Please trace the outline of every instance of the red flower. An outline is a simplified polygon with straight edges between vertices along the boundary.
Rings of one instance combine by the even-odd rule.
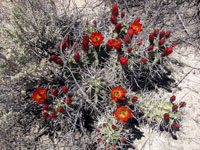
[[[155,29],[153,33],[156,38],[159,32],[159,29]]]
[[[58,112],[62,113],[64,110],[64,108],[62,107],[58,107],[57,110]]]
[[[68,105],[71,104],[71,98],[69,97],[67,97],[65,101]]]
[[[154,34],[152,33],[150,33],[149,38],[150,43],[153,43],[154,39]]]
[[[112,9],[112,15],[114,16],[118,16],[118,7],[116,3],[114,3]]]
[[[137,102],[138,98],[139,97],[135,96],[133,98],[132,96],[132,101],[133,103]]]
[[[112,39],[111,41],[112,47],[113,47],[117,50],[121,50],[121,45],[122,43],[120,38],[118,36],[116,39]]]
[[[165,120],[168,120],[169,118],[169,114],[167,113],[166,112],[163,116]]]
[[[131,38],[127,33],[124,37],[124,43],[126,44],[130,43],[131,39]]]
[[[134,23],[133,21],[129,27],[129,29],[132,29],[134,33],[134,34],[138,35],[139,34],[137,33],[142,31],[141,27],[142,29],[142,24],[141,24],[138,22],[134,21]]]
[[[173,52],[173,49],[171,48],[165,48],[165,49],[162,54],[162,56],[167,56]]]
[[[171,103],[175,101],[176,97],[174,94],[172,97],[171,95],[170,101]]]
[[[164,44],[165,40],[163,37],[160,41],[159,39],[159,44],[158,42],[159,46],[160,46]]]
[[[137,42],[137,44],[139,47],[142,43],[143,39],[139,39]]]
[[[148,58],[144,57],[142,59],[141,57],[141,62],[144,63],[148,61]]]
[[[125,12],[121,12],[121,18],[124,18],[125,14]]]
[[[165,36],[165,32],[166,31],[162,30],[159,35],[159,37],[160,39]]]
[[[83,39],[89,42],[89,38],[88,34],[85,33],[83,36]]]
[[[99,47],[102,42],[103,42],[104,39],[105,38],[101,36],[103,35],[99,32],[92,32],[92,34],[90,36],[90,41],[91,39],[90,43],[95,47]]]
[[[55,88],[51,90],[52,95],[57,96],[58,94],[58,90]]]
[[[121,28],[122,28],[121,23],[117,23],[115,27],[115,30],[118,34],[120,32]]]
[[[56,114],[53,112],[49,114],[49,117],[52,118],[56,118]]]
[[[47,104],[43,105],[43,110],[48,110],[49,109]]]
[[[151,45],[148,47],[148,51],[153,51],[153,47],[154,49],[153,45]]]
[[[173,111],[177,111],[178,107],[178,105],[173,105],[172,110]]]
[[[67,93],[68,89],[67,86],[62,86],[62,91],[64,94]]]
[[[171,32],[171,30],[168,30],[165,35],[167,39],[168,37],[169,39]]]
[[[117,22],[117,18],[115,16],[111,16],[110,19],[113,24],[116,24]]]
[[[173,48],[174,47],[177,46],[177,42],[175,41],[173,42],[172,43]]]
[[[38,102],[36,103],[45,102],[47,98],[47,89],[39,88],[33,91],[33,95],[32,98]]]
[[[112,46],[113,40],[113,39],[109,39],[106,45],[108,51],[109,49],[109,51],[114,47]]]
[[[46,118],[47,116],[48,118],[48,113],[47,112],[43,112],[42,115],[42,117]]]
[[[127,122],[128,118],[133,118],[134,117],[131,113],[133,112],[131,110],[124,106],[121,106],[117,105],[117,110],[113,112],[116,116],[117,120],[118,121],[122,120],[124,124]]]
[[[128,47],[128,51],[129,53],[134,49],[132,47]]]
[[[82,48],[86,53],[89,49],[89,45],[88,41],[84,39],[82,43]]]
[[[79,62],[80,58],[79,53],[77,51],[74,55],[74,58],[76,62]]]
[[[120,58],[120,62],[123,66],[123,64],[127,64],[128,60],[125,56],[121,56]]]
[[[186,102],[182,101],[184,102],[180,102],[179,105],[181,107],[185,107],[186,106]]]
[[[173,124],[172,122],[172,128],[175,130],[179,130],[179,128],[180,128],[178,124],[174,122]]]
[[[114,87],[113,87],[111,91],[111,96],[113,101],[114,99],[116,103],[118,99],[125,100],[125,98],[123,97],[127,92],[123,89],[121,85],[118,86]]]

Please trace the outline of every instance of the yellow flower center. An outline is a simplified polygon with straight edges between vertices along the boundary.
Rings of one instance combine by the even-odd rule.
[[[123,118],[125,118],[128,114],[129,113],[125,110],[120,110],[119,112],[119,116]]]
[[[117,97],[120,97],[121,93],[120,91],[114,91],[114,95]]]

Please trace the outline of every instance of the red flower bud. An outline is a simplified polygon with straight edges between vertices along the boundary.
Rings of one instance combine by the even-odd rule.
[[[64,109],[63,107],[59,107],[58,106],[57,111],[61,113],[62,111],[63,113]]]
[[[169,118],[169,114],[167,113],[166,112],[163,116],[165,120],[168,120]]]
[[[158,42],[159,46],[160,46],[164,44],[165,40],[163,37],[160,41],[159,39],[159,44]]]
[[[121,29],[122,28],[121,23],[117,23],[115,27],[116,32],[119,33]]]
[[[112,148],[115,149],[116,147],[116,145],[114,144],[112,144]]]
[[[130,43],[131,39],[131,38],[127,33],[124,37],[124,43],[126,44]]]
[[[142,59],[141,57],[141,62],[144,63],[148,61],[148,58],[144,57]]]
[[[43,112],[42,115],[42,117],[46,118],[47,116],[48,118],[48,113],[47,112]]]
[[[67,97],[65,101],[68,105],[71,104],[71,98],[69,97]]]
[[[180,128],[178,124],[174,122],[172,125],[172,128],[175,130],[179,130],[179,128]]]
[[[171,48],[165,48],[165,49],[162,54],[162,56],[167,56],[173,52],[173,49]]]
[[[123,66],[123,64],[127,64],[128,60],[125,56],[121,56],[120,58],[120,62]]]
[[[96,24],[97,23],[96,20],[93,20],[93,24]]]
[[[138,99],[137,96],[133,96],[135,97],[132,97],[132,101],[133,103],[137,102]]]
[[[54,61],[56,61],[57,57],[56,55],[51,55],[51,59]]]
[[[57,96],[58,94],[58,90],[54,88],[54,89],[51,90],[52,95]]]
[[[150,33],[149,38],[150,43],[153,43],[154,39],[154,34],[152,33]]]
[[[153,51],[153,47],[154,49],[153,45],[151,45],[148,47],[148,51]]]
[[[133,37],[134,31],[131,29],[130,28],[127,32],[127,33],[131,39]]]
[[[174,105],[172,108],[172,111],[177,111],[178,107],[178,105]]]
[[[49,109],[47,104],[43,105],[43,110],[48,110]]]
[[[112,46],[113,40],[111,39],[109,39],[106,45],[107,50],[109,51],[114,47]]]
[[[121,138],[122,143],[123,142],[126,141],[126,138]]]
[[[100,129],[96,129],[96,132],[100,132]]]
[[[118,7],[116,3],[114,3],[112,9],[112,15],[114,16],[118,16]]]
[[[121,18],[124,18],[125,14],[125,12],[121,12]]]
[[[116,126],[114,125],[112,125],[112,129],[116,129]]]
[[[170,97],[170,101],[171,103],[175,101],[176,97],[175,95],[174,95]]]
[[[169,39],[171,32],[171,30],[168,30],[165,35],[167,39],[168,37]]]
[[[98,138],[97,141],[100,142],[103,140],[100,138]]]
[[[132,47],[128,47],[128,51],[129,53],[134,49]]]
[[[173,42],[172,43],[173,48],[174,47],[177,46],[177,42],[175,41]]]
[[[68,89],[67,86],[62,86],[62,91],[64,94],[67,93]]]
[[[162,30],[159,35],[159,37],[160,39],[164,37],[165,36],[165,32],[166,31]]]
[[[89,38],[88,34],[85,33],[83,36],[83,39],[89,42]]]
[[[83,40],[82,44],[82,48],[86,53],[89,49],[89,44],[87,40]]]
[[[137,17],[134,22],[140,22],[140,17]]]
[[[115,16],[111,16],[110,19],[113,24],[116,24],[117,22],[117,18]]]
[[[56,60],[57,65],[58,64],[62,64],[63,63],[62,59],[58,58]]]
[[[137,44],[139,47],[142,43],[143,39],[139,39],[137,42]]]
[[[182,101],[184,102],[180,102],[179,105],[181,107],[185,107],[186,106],[186,102]]]
[[[56,118],[56,114],[53,112],[49,114],[49,117],[52,118]]]
[[[108,125],[105,123],[103,123],[103,127],[106,127]]]
[[[155,29],[153,35],[154,33],[154,35],[156,38],[159,32],[159,29]]]
[[[74,58],[76,62],[79,62],[80,58],[79,53],[77,51],[74,55]]]

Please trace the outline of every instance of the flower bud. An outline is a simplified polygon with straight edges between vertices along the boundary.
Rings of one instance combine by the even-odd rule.
[[[171,32],[171,30],[168,30],[165,35],[167,39],[168,37],[169,39]]]
[[[172,128],[175,130],[179,130],[179,128],[180,128],[178,124],[174,122],[173,124],[172,122]]]
[[[152,33],[150,33],[149,38],[150,43],[153,43],[154,39],[154,34]]]
[[[67,97],[65,101],[68,105],[71,104],[71,98],[69,97]]]
[[[165,48],[165,49],[162,54],[162,56],[167,56],[173,52],[173,49],[171,48]]]
[[[46,118],[47,116],[48,118],[48,113],[47,112],[43,112],[42,115],[42,117]]]
[[[137,42],[137,44],[139,47],[142,43],[143,39],[139,39]]]
[[[74,58],[76,62],[79,62],[80,58],[79,53],[77,51],[74,55]]]
[[[56,55],[51,55],[51,59],[54,61],[56,61],[57,57]]]
[[[53,112],[49,114],[49,117],[52,118],[56,118],[56,114]]]
[[[63,63],[62,59],[58,58],[56,60],[57,65],[58,64],[62,64]]]
[[[141,57],[141,62],[144,63],[148,61],[148,58],[144,57],[142,59]]]
[[[114,3],[112,9],[112,15],[114,16],[118,16],[118,7],[116,3]]]
[[[185,107],[186,106],[186,102],[183,101],[179,103],[180,108],[181,107]]]
[[[132,47],[128,47],[128,51],[129,53],[134,49]]]
[[[65,95],[66,94],[68,90],[67,86],[62,86],[62,91]]]
[[[127,64],[128,60],[125,56],[121,56],[120,58],[120,62],[123,66],[123,64]]]
[[[116,24],[117,22],[117,18],[115,16],[111,16],[110,19],[113,24]]]
[[[131,39],[133,37],[134,31],[131,29],[130,28],[127,32],[127,33]]]
[[[175,95],[174,95],[170,97],[170,101],[171,103],[175,101],[176,97]]]
[[[172,110],[173,111],[177,111],[178,107],[178,105],[173,105]]]
[[[89,48],[89,44],[87,40],[83,40],[82,45],[82,49],[86,52],[88,52]]]
[[[131,39],[131,38],[127,33],[124,37],[124,43],[126,44],[130,43]]]
[[[140,22],[140,17],[137,17],[134,22]]]
[[[169,118],[169,113],[165,113],[163,116],[165,120],[168,120]]]
[[[64,108],[62,107],[58,107],[57,110],[58,112],[62,113],[64,110]]]
[[[48,110],[49,109],[47,104],[43,105],[43,110]]]
[[[165,40],[163,37],[160,41],[159,39],[159,44],[158,42],[159,46],[160,46],[164,44]]]
[[[51,90],[52,95],[57,96],[58,94],[58,90],[55,88]]]
[[[165,36],[165,32],[166,31],[162,30],[159,35],[159,37],[160,39],[164,37]]]
[[[120,32],[121,28],[122,28],[121,23],[117,23],[115,27],[115,30],[118,34]]]
[[[156,38],[159,32],[159,29],[155,29],[153,35],[154,33],[154,35]]]
[[[83,39],[89,42],[89,37],[87,33],[86,32],[83,36]]]
[[[135,96],[133,98],[132,96],[132,101],[133,103],[137,102],[138,98],[139,97]]]
[[[125,14],[125,12],[121,12],[121,18],[124,18]]]
[[[154,46],[152,45],[151,44],[148,48],[148,51],[153,51]]]

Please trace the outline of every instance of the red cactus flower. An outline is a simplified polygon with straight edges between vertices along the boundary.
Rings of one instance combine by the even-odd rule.
[[[153,33],[156,38],[159,32],[159,29],[155,29]]]
[[[45,102],[47,98],[47,89],[39,88],[33,91],[33,95],[32,98],[38,102],[36,103]]]
[[[165,120],[168,120],[169,118],[169,113],[165,113],[163,116]]]
[[[126,44],[130,43],[131,39],[131,38],[127,33],[124,37],[124,43]]]
[[[71,104],[71,98],[69,97],[67,97],[65,101],[68,105]]]
[[[121,49],[121,47],[122,43],[120,38],[118,36],[116,39],[112,39],[111,44],[112,42],[112,48],[113,46],[116,50],[120,51]]]
[[[132,47],[128,47],[128,51],[129,53],[134,49]]]
[[[148,61],[148,58],[144,57],[142,59],[141,57],[141,62],[144,63]]]
[[[121,12],[121,18],[124,18],[125,14],[125,12]]]
[[[87,40],[83,40],[82,45],[82,49],[86,52],[88,52],[89,48],[89,44]]]
[[[100,129],[96,129],[96,132],[100,132]]]
[[[133,21],[136,22],[140,22],[140,17],[138,17]]]
[[[174,95],[170,97],[170,101],[171,103],[175,101],[176,100],[176,96]]]
[[[52,118],[56,118],[56,113],[53,112],[49,114],[49,117]]]
[[[173,49],[171,48],[165,48],[165,49],[162,54],[162,56],[167,56],[173,52]]]
[[[112,47],[113,39],[109,39],[106,45],[106,47],[108,51],[112,50],[113,46]]]
[[[115,114],[117,119],[117,121],[118,121],[122,120],[124,124],[127,122],[128,118],[133,118],[134,117],[131,113],[133,112],[129,109],[125,107],[127,106],[121,106],[117,105],[117,110],[112,113]]]
[[[123,64],[127,64],[128,60],[126,56],[121,56],[120,58],[120,62],[123,66]]]
[[[143,39],[139,39],[137,42],[137,44],[139,47],[142,43]]]
[[[97,141],[100,142],[103,140],[100,138],[98,138]]]
[[[153,43],[154,39],[154,33],[150,33],[149,38],[150,43]]]
[[[83,36],[83,39],[89,42],[89,38],[88,34],[85,33]]]
[[[178,107],[178,105],[173,105],[172,110],[173,111],[177,111]]]
[[[47,112],[43,112],[42,115],[42,117],[46,118],[47,116],[48,118],[48,113]]]
[[[62,91],[65,95],[66,94],[68,90],[67,86],[62,86]]]
[[[58,94],[58,90],[55,88],[51,90],[52,95],[57,96]]]
[[[90,43],[95,47],[99,47],[102,42],[103,42],[104,38],[104,36],[103,38],[101,32],[92,32],[92,34],[90,36]]]
[[[125,100],[125,98],[123,97],[127,92],[123,89],[121,85],[118,86],[114,87],[113,87],[111,91],[111,96],[113,101],[114,99],[116,103],[118,99]]]
[[[175,130],[179,130],[180,126],[179,128],[179,125],[175,122],[172,123],[172,128]]]
[[[137,33],[142,31],[142,24],[141,24],[138,22],[134,21],[134,23],[133,21],[129,27],[129,29],[132,29],[134,33],[134,34],[138,35],[139,34]]]
[[[153,51],[154,46],[152,45],[151,44],[148,48],[148,51]]]
[[[54,61],[56,61],[57,57],[56,55],[51,55],[51,59]]]
[[[126,138],[122,137],[124,138],[121,138],[121,140],[122,142],[126,141]]]
[[[58,112],[62,113],[64,110],[64,108],[62,107],[58,107],[57,110]]]
[[[160,39],[164,37],[165,36],[165,32],[166,31],[162,30],[159,35],[159,37]]]
[[[61,65],[63,63],[62,59],[58,58],[56,59],[56,63]]]
[[[186,106],[186,102],[183,101],[179,103],[180,108],[181,107],[185,107]]]
[[[122,28],[121,23],[117,23],[115,27],[115,30],[118,34],[120,32],[121,28]]]
[[[163,45],[165,41],[165,39],[163,37],[161,40],[160,38],[158,45],[159,43],[159,46]]]
[[[114,16],[118,16],[118,7],[116,3],[114,3],[112,9],[112,15]]]
[[[47,104],[43,105],[43,110],[48,110],[49,108]]]
[[[76,62],[79,62],[80,58],[79,53],[77,51],[74,55],[74,58]]]
[[[115,16],[111,16],[110,19],[113,24],[116,24],[117,22],[117,18]]]
[[[137,102],[138,98],[137,96],[133,96],[132,99],[133,104],[134,103]]]
[[[114,125],[112,125],[112,129],[116,129],[116,126]]]
[[[167,39],[168,37],[169,39],[171,32],[171,30],[168,30],[165,35]]]
[[[173,42],[172,43],[173,48],[174,47],[177,46],[177,42],[175,41]]]

